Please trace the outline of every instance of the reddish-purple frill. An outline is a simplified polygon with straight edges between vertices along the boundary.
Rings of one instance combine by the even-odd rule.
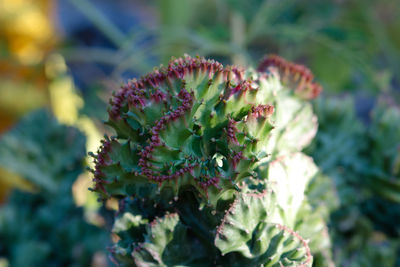
[[[225,81],[230,81],[241,82],[244,78],[244,70],[237,67],[232,66],[228,68],[224,68],[222,64],[213,60],[208,60],[198,57],[193,58],[186,55],[185,57],[172,60],[167,67],[161,67],[154,71],[139,79],[134,79],[130,81],[125,85],[115,94],[110,102],[111,106],[109,112],[110,118],[119,118],[121,110],[127,98],[129,104],[137,106],[139,105],[144,106],[145,102],[144,94],[148,88],[153,88],[157,91],[152,94],[152,98],[157,101],[166,100],[167,96],[161,91],[156,88],[165,83],[170,84],[173,79],[182,79],[187,75],[199,72],[208,73],[208,78],[211,79],[215,74],[220,73]]]
[[[105,191],[104,184],[108,182],[104,180],[105,176],[103,172],[101,171],[101,167],[105,166],[109,163],[110,159],[108,154],[111,150],[111,140],[107,138],[105,140],[101,140],[102,144],[98,151],[96,158],[93,154],[95,166],[93,173],[94,173],[94,177],[93,181],[95,182],[95,186],[94,190],[97,191],[99,190],[104,193],[107,194],[106,189]]]
[[[182,175],[191,171],[196,164],[188,165],[174,173],[167,175],[162,175],[152,169],[153,165],[149,161],[152,157],[152,153],[155,147],[161,146],[163,145],[160,140],[159,134],[161,130],[165,129],[165,128],[169,122],[173,121],[182,116],[189,110],[190,110],[193,102],[193,96],[185,89],[183,89],[179,92],[178,97],[182,102],[180,106],[175,110],[171,113],[164,115],[161,119],[157,121],[155,126],[151,130],[152,135],[150,140],[150,144],[144,148],[144,149],[141,153],[141,157],[138,164],[142,169],[142,174],[147,177],[151,180],[158,182],[162,182],[166,180],[170,180],[175,179]]]
[[[269,55],[263,59],[260,63],[258,67],[258,72],[263,72],[267,71],[269,67],[276,67],[279,71],[282,77],[283,83],[287,82],[291,83],[296,86],[296,92],[302,92],[307,91],[305,95],[308,98],[315,98],[321,93],[322,89],[321,85],[313,81],[314,77],[311,71],[306,67],[302,65],[293,63],[286,60],[276,55]]]
[[[251,112],[249,115],[253,116],[255,118],[262,117],[266,117],[273,114],[274,110],[274,107],[271,105],[257,105],[259,106],[252,107]]]
[[[236,127],[237,122],[235,120],[231,119],[229,119],[228,126],[227,125],[226,131],[228,142],[232,143],[236,145],[239,145],[239,143],[236,137],[236,132],[237,134],[238,130]]]

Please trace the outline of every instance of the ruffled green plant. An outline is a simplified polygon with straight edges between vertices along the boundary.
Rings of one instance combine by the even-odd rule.
[[[96,155],[92,154],[95,160],[94,177],[94,189],[102,199],[117,198],[120,204],[113,231],[120,239],[110,250],[115,262],[122,266],[312,266],[313,256],[324,250],[328,251],[320,258],[329,260],[329,238],[326,233],[325,217],[309,201],[305,193],[318,171],[312,159],[301,153],[302,149],[310,143],[317,130],[317,120],[308,99],[316,97],[322,88],[313,81],[312,73],[303,66],[288,62],[276,56],[265,58],[256,71],[224,66],[214,60],[187,57],[174,59],[168,64],[137,80],[133,79],[123,86],[110,101],[108,124],[114,129],[116,136],[106,137]],[[323,241],[317,236],[324,236]]]

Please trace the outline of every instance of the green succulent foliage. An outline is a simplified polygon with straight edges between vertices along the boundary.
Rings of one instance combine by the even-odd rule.
[[[313,162],[313,160],[301,153],[289,154],[271,162],[268,167],[268,174],[267,178],[269,182],[273,184],[274,188],[278,193],[276,202],[279,210],[279,215],[282,219],[284,224],[292,228],[294,227],[299,211],[305,199],[305,195],[304,193],[310,181],[317,173],[317,168]]]
[[[133,191],[140,194],[143,183],[153,192],[159,187],[173,190],[176,195],[181,188],[189,186],[195,188],[213,204],[227,190],[235,190],[235,181],[242,179],[253,171],[257,161],[267,155],[264,143],[272,128],[269,116],[273,107],[261,102],[263,90],[252,87],[251,81],[241,80],[235,70],[223,69],[219,63],[197,59],[186,59],[182,62],[178,61],[171,63],[165,77],[159,78],[156,73],[142,81],[136,82],[120,95],[127,95],[126,99],[115,98],[113,109],[119,108],[119,116],[111,115],[108,123],[116,130],[117,137],[126,141],[112,139],[106,140],[102,149],[99,153],[101,161],[103,151],[110,162],[106,164],[98,164],[99,177],[96,190],[106,196],[130,195]],[[142,82],[148,86],[147,90],[141,89]],[[191,70],[185,67],[190,64],[194,65]],[[154,185],[150,189],[148,180]],[[119,102],[123,103],[121,107],[117,107]],[[216,70],[208,72],[207,68]],[[202,63],[205,70],[200,69]],[[106,190],[98,190],[101,186]]]
[[[204,266],[209,260],[210,255],[205,254],[207,248],[204,244],[205,241],[212,243],[212,240],[202,240],[195,235],[199,235],[205,239],[214,237],[210,232],[211,227],[207,224],[213,223],[216,224],[218,220],[206,220],[215,216],[209,212],[199,211],[199,207],[194,205],[196,200],[190,199],[191,195],[182,195],[179,199],[173,201],[174,207],[179,207],[180,215],[169,212],[174,210],[172,204],[168,207],[164,207],[163,209],[150,199],[137,199],[125,200],[121,203],[120,214],[114,223],[113,232],[119,236],[120,240],[111,249],[114,259],[122,266],[141,266],[145,264],[152,266],[174,266],[178,265],[193,266]],[[212,254],[216,254],[214,250]],[[189,230],[188,225],[191,226]]]
[[[294,229],[299,231],[303,236],[307,236],[310,241],[309,245],[314,257],[313,266],[334,266],[334,262],[332,252],[332,241],[329,234],[327,222],[329,222],[331,213],[337,209],[339,205],[339,200],[337,192],[334,187],[332,179],[319,171],[312,179],[308,185],[306,193],[307,199],[300,208],[299,213],[302,214],[297,221]]]
[[[272,191],[261,194],[250,195],[242,195],[235,199],[235,201],[227,211],[223,219],[222,223],[217,230],[218,234],[215,241],[216,245],[221,251],[224,254],[234,251],[238,251],[247,257],[251,258],[258,256],[260,248],[259,249],[260,244],[252,244],[250,242],[253,238],[253,234],[258,226],[273,212],[273,208],[271,199]],[[260,243],[259,239],[256,243]]]
[[[81,132],[74,128],[61,125],[46,111],[37,111],[27,116],[12,130],[1,138],[1,159],[2,167],[8,168],[35,184],[38,192],[31,193],[16,191],[12,193],[7,203],[0,207],[0,258],[6,258],[12,266],[89,266],[95,253],[103,251],[109,239],[99,228],[85,222],[82,209],[76,207],[72,196],[71,185],[77,177],[83,170],[83,163],[85,155],[85,138]]]
[[[179,222],[179,214],[166,214],[163,218],[159,218],[146,226],[146,233],[144,239],[144,243],[136,246],[132,254],[135,264],[139,266],[143,265],[154,266],[192,266],[201,265],[202,260],[206,258],[205,252],[199,242],[190,242],[188,234],[188,227]],[[186,246],[182,246],[182,244],[186,244]]]
[[[312,262],[311,254],[306,242],[299,235],[282,225],[268,222],[269,218],[273,217],[274,207],[274,202],[271,196],[273,195],[272,191],[266,191],[260,194],[243,194],[239,197],[235,199],[235,201],[227,211],[222,223],[219,227],[217,236],[215,240],[216,247],[219,248],[223,255],[232,252],[239,252],[245,259],[240,263],[249,266],[257,266],[261,265],[268,266],[279,266],[306,265]]]
[[[270,181],[274,186],[274,191],[279,192],[277,201],[278,217],[277,214],[270,216],[270,220],[286,225],[298,232],[302,237],[306,238],[315,260],[322,262],[322,266],[332,261],[331,254],[331,243],[326,222],[329,220],[329,216],[331,211],[336,208],[337,197],[333,190],[333,186],[331,181],[321,175],[310,157],[308,157],[301,153],[296,153],[286,157],[282,157],[275,161],[270,163],[268,176]],[[321,266],[317,262],[314,266]]]
[[[301,207],[297,216],[298,218],[295,225],[294,230],[298,231],[300,235],[307,238],[308,244],[310,249],[313,254],[313,266],[327,266],[332,265],[333,261],[331,247],[332,249],[332,243],[331,239],[329,235],[327,223],[328,219],[324,218],[323,212],[324,206],[323,208],[322,204],[320,208],[313,208],[305,201]]]
[[[305,192],[328,192],[329,184],[313,182],[318,173],[318,169],[311,158],[300,152],[310,143],[316,132],[317,121],[308,98],[317,94],[320,87],[313,83],[309,71],[303,67],[275,57],[272,63],[264,64],[262,70],[240,70],[235,67],[224,67],[217,62],[200,58],[186,57],[172,60],[169,64],[139,79],[128,82],[111,99],[107,124],[114,129],[116,136],[106,137],[95,158],[94,180],[96,184],[93,189],[103,199],[114,197],[120,200],[119,210],[112,230],[121,239],[110,248],[113,259],[121,266],[311,266],[313,256],[327,249],[325,260],[329,258],[330,242],[326,232],[326,212],[315,204],[326,195],[315,193],[311,203]],[[308,246],[311,237],[313,250]],[[279,64],[270,66],[276,60]]]
[[[310,144],[317,131],[318,125],[317,118],[313,112],[313,109],[311,103],[307,101],[299,101],[299,97],[295,96],[292,91],[282,84],[278,76],[271,76],[266,79],[260,78],[260,86],[265,88],[265,95],[262,96],[266,99],[270,99],[271,103],[274,107],[274,112],[271,117],[274,124],[274,129],[268,140],[266,140],[268,151],[274,157],[303,150],[306,147]]]

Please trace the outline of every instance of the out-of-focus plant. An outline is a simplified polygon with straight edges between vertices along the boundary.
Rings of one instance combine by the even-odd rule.
[[[371,118],[372,121],[367,133],[369,145],[365,152],[365,156],[369,167],[364,169],[362,174],[365,178],[365,182],[370,192],[370,196],[364,202],[362,206],[364,212],[374,223],[374,227],[385,234],[389,238],[400,238],[400,227],[394,222],[400,220],[400,173],[399,169],[400,163],[400,124],[396,122],[400,121],[400,108],[389,99],[381,98],[372,113]]]
[[[329,184],[318,179],[318,170],[312,159],[299,152],[310,143],[316,132],[317,121],[308,100],[318,95],[321,87],[314,82],[311,72],[306,68],[273,56],[263,60],[257,71],[247,71],[232,67],[224,67],[217,61],[186,57],[172,60],[169,64],[137,80],[132,80],[123,86],[110,101],[108,124],[114,129],[116,136],[105,138],[95,158],[94,179],[96,183],[94,189],[103,200],[112,197],[120,198],[119,212],[114,225],[114,232],[121,239],[111,249],[114,260],[121,266],[160,266],[179,265],[202,266],[218,265],[227,266],[311,266],[313,254],[319,267],[330,263],[330,242],[325,222],[328,213],[318,203],[324,202],[325,192],[330,191]]]
[[[54,53],[49,56],[46,61],[46,72],[47,76],[50,80],[48,90],[51,108],[55,117],[62,123],[76,127],[84,133],[86,137],[86,147],[87,151],[94,150],[100,143],[102,137],[94,121],[83,113],[84,103],[82,96],[75,85],[72,77],[68,71],[64,58],[59,54]],[[85,215],[89,218],[95,219],[100,205],[96,200],[96,196],[86,189],[92,186],[89,173],[86,169],[78,178],[73,187],[73,192],[77,205],[85,207]],[[87,162],[90,165],[89,159]]]
[[[72,186],[78,176],[83,171],[85,152],[85,137],[76,128],[60,125],[47,111],[38,111],[27,116],[13,129],[0,138],[0,166],[16,176],[23,177],[33,188],[32,192],[14,191],[6,204],[0,208],[0,257],[7,259],[11,266],[89,266],[96,252],[101,253],[104,244],[108,242],[107,236],[98,228],[85,222],[83,218],[83,211],[75,205],[72,195]]]
[[[393,103],[381,99],[373,111],[372,116],[372,123],[368,130],[369,143],[368,152],[373,154],[368,155],[368,162],[371,167],[365,169],[366,174],[370,177],[371,189],[374,189],[381,196],[393,202],[400,203],[400,122],[400,108]]]
[[[365,133],[366,129],[362,122],[358,119],[355,111],[354,100],[350,97],[322,97],[316,100],[314,105],[319,124],[318,133],[311,146],[307,148],[307,153],[311,154],[324,173],[330,176],[333,180],[340,196],[339,198],[341,205],[346,206],[358,201],[360,194],[355,194],[355,190],[363,190],[356,186],[360,180],[358,174],[367,166],[362,154],[366,147]]]
[[[76,87],[63,58],[60,54],[53,53],[46,56],[44,63],[44,73],[47,79],[43,92],[35,95],[35,92],[39,92],[36,87],[32,86],[22,92],[12,89],[16,84],[3,82],[4,90],[0,90],[0,94],[3,94],[4,109],[13,111],[20,110],[16,115],[20,116],[38,105],[48,105],[51,109],[54,115],[59,121],[68,125],[76,127],[83,131],[87,138],[86,147],[89,151],[95,149],[100,143],[101,136],[93,120],[81,112],[84,105],[83,100],[79,91]],[[74,194],[76,200],[79,205],[85,205],[87,216],[94,216],[99,205],[95,200],[95,196],[85,189],[91,186],[90,179],[87,170],[79,176],[79,187],[75,186]],[[7,171],[4,167],[0,166],[0,200],[6,201],[6,197],[14,187],[24,190],[30,190],[29,183],[22,177],[13,175]],[[13,122],[14,117],[8,113],[3,114]],[[19,99],[22,100],[16,102],[16,94],[24,96]]]
[[[397,257],[399,248],[399,228],[394,222],[400,218],[398,203],[397,168],[399,137],[399,123],[400,115],[398,107],[392,103],[380,100],[373,110],[369,121],[365,126],[355,113],[355,107],[351,97],[344,98],[331,98],[319,99],[316,104],[316,112],[319,118],[320,127],[316,138],[308,150],[325,173],[333,179],[339,196],[340,206],[331,216],[330,232],[334,241],[334,260],[340,266],[344,265],[355,266],[396,266]]]

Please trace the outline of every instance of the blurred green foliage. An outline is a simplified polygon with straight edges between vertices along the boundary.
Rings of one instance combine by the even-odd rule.
[[[400,192],[399,188],[400,176],[398,170],[400,139],[399,129],[400,125],[400,108],[384,98],[379,99],[367,124],[363,124],[355,114],[354,100],[349,96],[344,98],[319,99],[315,104],[320,126],[319,131],[315,140],[308,152],[313,156],[317,163],[334,181],[340,202],[339,208],[331,214],[330,232],[334,241],[334,246],[333,250],[335,263],[339,266],[397,266],[400,262],[399,252],[400,238],[400,229],[396,223],[400,218]]]
[[[35,192],[14,191],[10,197],[7,204],[0,208],[0,258],[6,258],[11,266],[89,266],[96,252],[101,253],[109,241],[106,234],[99,228],[84,221],[83,210],[75,205],[72,193],[72,186],[78,175],[82,173],[85,154],[85,136],[75,128],[61,125],[46,111],[41,110],[28,115],[12,130],[0,138],[0,166],[21,176],[33,184]]]
[[[10,131],[0,138],[0,166],[10,171],[17,173],[35,185],[38,190],[51,194],[55,194],[60,187],[60,183],[68,182],[70,187],[82,170],[86,139],[81,132],[74,128],[61,125],[47,112],[42,111],[33,113],[25,117]]]

